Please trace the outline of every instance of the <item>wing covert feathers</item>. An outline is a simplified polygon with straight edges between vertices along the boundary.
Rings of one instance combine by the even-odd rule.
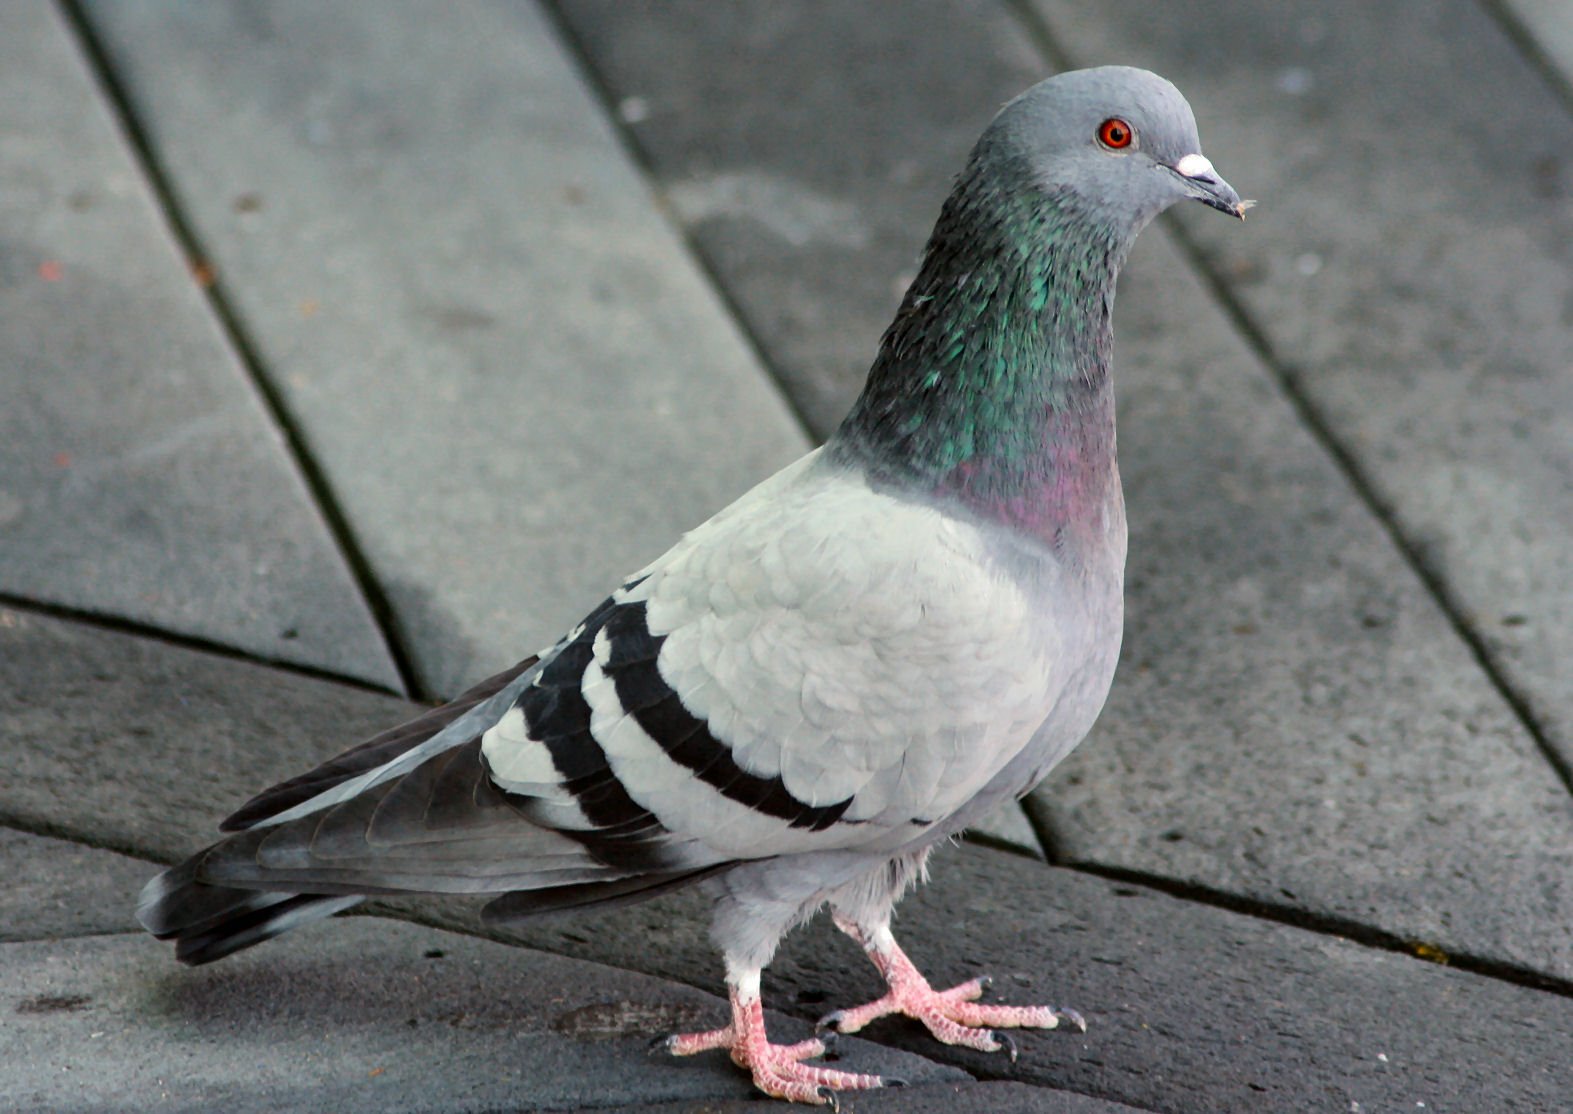
[[[497,693],[535,664],[538,657],[531,656],[511,668],[486,679],[454,700],[381,733],[303,774],[275,785],[253,797],[223,821],[218,828],[225,832],[240,831],[307,801],[328,789],[383,764],[434,736],[457,719]]]

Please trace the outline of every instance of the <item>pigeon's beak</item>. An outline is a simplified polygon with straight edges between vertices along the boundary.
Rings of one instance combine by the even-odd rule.
[[[1184,181],[1191,197],[1209,206],[1242,220],[1246,211],[1253,203],[1241,200],[1236,191],[1216,173],[1209,159],[1200,154],[1189,154],[1180,159],[1171,169]]]

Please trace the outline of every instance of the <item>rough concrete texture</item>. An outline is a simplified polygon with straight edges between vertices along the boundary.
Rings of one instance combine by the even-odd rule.
[[[0,941],[58,938],[137,929],[133,914],[136,896],[151,873],[148,862],[66,841],[0,827],[0,876],[5,879],[0,891]]]
[[[805,450],[808,442],[660,210],[534,3],[472,7],[432,20],[416,4],[368,6],[301,4],[89,4],[96,27],[268,370],[303,430],[396,613],[397,623],[426,690],[447,695],[552,641],[618,583],[728,501]]]
[[[1041,859],[1045,856],[1040,841],[1020,803],[1008,802],[980,821],[967,834],[968,838],[972,838],[1022,852]]]
[[[51,4],[30,0],[7,6],[0,52],[0,329],[0,592],[117,617],[238,649],[262,658],[300,663],[394,688],[398,675],[363,599],[243,368],[205,307],[203,296],[67,30]]]
[[[1122,0],[1088,21],[1080,4],[1043,0],[1050,28],[1076,60],[1137,61],[1170,71],[1197,108],[1214,162],[1262,205],[1245,237],[1190,219],[1185,227],[1280,364],[1310,402],[1566,764],[1573,760],[1573,508],[1573,333],[1568,327],[1573,285],[1567,246],[1573,239],[1568,153],[1573,147],[1573,116],[1481,3],[1410,0],[1373,7],[1354,0],[1301,0],[1268,8],[1242,0],[1162,7]],[[1252,43],[1252,64],[1241,64],[1239,43]]]
[[[983,1077],[1006,1075],[1164,1111],[1562,1111],[1573,1088],[1573,1069],[1564,1053],[1573,1034],[1573,1001],[1395,954],[982,850],[964,850],[937,863],[934,883],[904,905],[896,926],[906,947],[940,978],[992,972],[1000,1001],[1048,1000],[1082,1010],[1089,1022],[1088,1034],[1021,1033],[1021,1062],[1012,1070],[994,1057],[951,1049],[936,1050],[921,1030],[896,1021],[869,1028],[867,1035],[953,1062]],[[820,947],[806,934],[791,941],[774,972],[785,989],[834,985],[842,998],[841,963],[861,969],[861,958]]]
[[[379,919],[349,918],[303,931],[215,966],[189,970],[173,965],[164,947],[143,936],[0,945],[0,995],[7,1021],[0,1028],[0,1103],[10,1109],[271,1112],[293,1110],[405,1112],[532,1111],[668,1100],[743,1099],[752,1092],[752,1082],[721,1053],[681,1059],[649,1052],[653,1037],[710,1026],[725,1015],[725,1003],[694,990],[609,968]],[[964,1072],[850,1037],[840,1049],[841,1063],[924,1084],[965,1080]],[[777,1017],[769,1019],[785,1038],[804,1039],[809,1026]]]
[[[0,821],[158,859],[180,858],[214,839],[217,822],[252,794],[420,710],[404,701],[227,658],[14,609],[0,608],[0,754],[5,755],[5,777],[0,783]]]
[[[1180,879],[1261,902],[1369,924],[1404,937],[1564,977],[1573,972],[1573,893],[1564,866],[1573,847],[1573,807],[1555,773],[1370,513],[1160,226],[1138,244],[1115,311],[1122,456],[1131,527],[1125,659],[1100,726],[1034,801],[1059,858]],[[564,0],[564,16],[616,99],[641,98],[646,108],[629,129],[774,362],[793,370],[815,355],[799,349],[791,322],[832,313],[839,333],[878,337],[894,299],[891,286],[910,263],[971,140],[998,103],[1049,71],[1023,51],[1024,28],[1005,7],[932,2],[913,10],[922,18],[870,18],[864,9],[834,4],[794,6],[762,20],[706,3],[625,8],[598,0]],[[776,195],[740,193],[726,212],[688,211],[680,200],[698,179],[795,182],[846,225],[886,230],[853,248],[773,232]],[[1265,199],[1272,192],[1213,142],[1247,112],[1220,104],[1201,113],[1204,141],[1224,175]],[[865,367],[840,362],[838,387],[820,388],[794,370],[788,380],[806,411],[850,395]],[[1209,234],[1250,249],[1259,221],[1242,226],[1193,205]],[[850,98],[841,79],[803,82],[802,73],[855,71],[862,95]],[[695,105],[727,103],[724,122],[696,111]],[[667,65],[703,56],[707,65]]]

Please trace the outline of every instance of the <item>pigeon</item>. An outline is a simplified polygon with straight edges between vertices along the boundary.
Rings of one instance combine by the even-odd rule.
[[[732,1014],[726,1026],[662,1040],[677,1056],[724,1048],[769,1096],[835,1107],[838,1093],[898,1082],[813,1064],[833,1037],[890,1014],[908,1015],[946,1043],[1015,1054],[1004,1029],[1083,1024],[1074,1010],[981,1003],[986,979],[936,991],[898,945],[890,930],[894,903],[925,875],[932,848],[1033,787],[1088,734],[1109,692],[1121,643],[1126,522],[1116,460],[1111,318],[1117,275],[1140,229],[1171,204],[1190,198],[1242,219],[1247,205],[1202,155],[1191,107],[1169,81],[1137,68],[1103,67],[1051,76],[1005,105],[982,134],[953,188],[852,411],[824,445],[755,487],[626,580],[555,644],[449,702],[259,794],[220,825],[227,836],[150,881],[139,900],[138,919],[189,965],[210,962],[378,894],[489,895],[482,916],[499,923],[561,910],[608,908],[696,884],[709,890]],[[829,1015],[816,1038],[785,1046],[767,1039],[759,979],[785,933],[824,907],[885,977],[882,998]]]

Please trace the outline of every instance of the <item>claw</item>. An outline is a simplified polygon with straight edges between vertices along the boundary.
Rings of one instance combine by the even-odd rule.
[[[909,1085],[908,1081],[898,1077],[882,1076],[882,1086],[886,1088],[903,1088]]]
[[[840,1114],[839,1098],[836,1091],[826,1086],[820,1086],[816,1092],[817,1096],[823,1100],[824,1104],[829,1106],[833,1114]]]
[[[1004,1049],[1008,1054],[1010,1062],[1015,1065],[1018,1061],[1019,1051],[1017,1044],[1009,1034],[998,1031],[992,1031],[991,1035],[997,1046]]]
[[[839,1036],[840,1032],[839,1027],[844,1017],[844,1011],[836,1010],[823,1016],[816,1022],[815,1029],[816,1035],[821,1035],[827,1033]]]
[[[1087,1023],[1081,1014],[1073,1009],[1060,1009],[1055,1011],[1059,1021],[1073,1027],[1084,1034],[1087,1030]]]
[[[651,1041],[647,1047],[647,1055],[653,1055],[664,1052],[670,1052],[672,1047],[673,1035],[665,1035],[656,1038]]]

